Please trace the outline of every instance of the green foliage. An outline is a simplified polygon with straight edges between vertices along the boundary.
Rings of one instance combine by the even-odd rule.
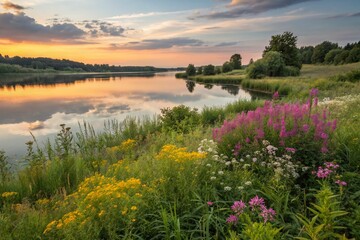
[[[215,66],[214,66],[210,64],[211,65],[207,65],[203,67],[203,73],[205,76],[208,75],[215,75]]]
[[[270,223],[262,223],[254,222],[256,223],[249,224],[247,225],[241,235],[243,237],[240,239],[255,240],[261,239],[264,240],[269,240],[280,239],[280,234],[281,228],[277,228],[273,227]]]
[[[199,75],[203,74],[203,67],[201,66],[197,68],[197,73],[195,74]]]
[[[182,73],[176,73],[175,76],[177,78],[187,78],[187,74],[184,72],[180,72]]]
[[[165,108],[161,109],[161,115],[160,119],[162,123],[164,129],[168,131],[173,131],[181,133],[186,133],[197,127],[200,121],[199,115],[197,111],[197,109],[191,109],[191,108],[184,105],[180,105],[171,109],[169,108]]]
[[[234,69],[232,64],[228,62],[225,62],[222,66],[222,72],[225,73],[230,72]]]
[[[347,63],[347,58],[349,57],[350,51],[348,50],[343,50],[335,56],[334,61],[333,61],[335,65],[343,64]]]
[[[346,60],[346,63],[352,63],[359,62],[360,60],[360,46],[358,47],[356,47],[350,50],[349,55]]]
[[[360,70],[355,70],[344,74],[335,76],[330,79],[332,79],[336,81],[344,82],[346,81],[355,83],[360,81]]]
[[[300,51],[302,64],[310,64],[312,63],[311,59],[313,54],[314,48],[313,46],[305,46],[307,47],[302,47],[298,50]]]
[[[192,76],[196,75],[196,69],[194,65],[193,64],[189,64],[187,68],[186,67],[186,72],[187,76]]]
[[[276,35],[272,36],[268,47],[267,45],[263,53],[263,57],[265,57],[268,52],[275,51],[281,53],[281,55],[284,60],[285,65],[289,66],[293,66],[298,68],[300,69],[302,64],[301,60],[301,56],[299,51],[296,46],[297,42],[297,36],[294,36],[293,33],[289,32],[284,32],[284,33],[280,35]]]
[[[267,76],[280,76],[284,75],[285,62],[284,61],[280,52],[272,51],[267,51],[263,58],[264,63],[265,63],[267,68],[266,73]]]
[[[341,235],[336,232],[340,229],[342,229],[341,222],[339,218],[347,214],[347,212],[341,210],[340,206],[340,202],[338,200],[338,196],[333,194],[330,187],[324,184],[321,189],[315,194],[316,203],[312,203],[312,207],[307,207],[314,216],[310,219],[303,215],[299,214],[297,216],[298,220],[303,224],[303,234],[308,238],[299,237],[296,239],[307,239],[309,238],[315,240],[327,239],[331,239],[335,237],[341,239]]]
[[[325,41],[315,46],[313,54],[311,59],[312,63],[322,63],[325,61],[325,57],[327,53],[333,49],[337,49],[338,48],[338,44],[329,42],[330,41]]]
[[[334,62],[335,57],[342,52],[342,49],[333,49],[331,50],[326,54],[324,59],[324,63],[329,64],[333,64]]]
[[[299,76],[300,74],[300,69],[296,67],[290,66],[285,66],[283,71],[283,75],[286,76]]]
[[[264,78],[266,75],[267,71],[267,67],[265,62],[261,59],[259,59],[252,64],[246,69],[248,74],[249,78],[256,79]]]
[[[242,58],[240,54],[233,54],[230,58],[230,64],[231,64],[233,69],[241,69],[242,61],[241,63]]]
[[[1,182],[0,183],[3,184],[8,180],[9,180],[10,174],[10,167],[8,162],[7,157],[5,154],[5,152],[0,150],[0,178]]]

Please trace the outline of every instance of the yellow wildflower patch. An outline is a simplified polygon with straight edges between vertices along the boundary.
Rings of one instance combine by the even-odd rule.
[[[174,145],[168,144],[169,145],[164,145],[159,153],[156,157],[157,159],[162,160],[172,160],[179,163],[190,161],[195,161],[206,158],[206,153],[192,152],[188,152],[186,148],[179,148]]]

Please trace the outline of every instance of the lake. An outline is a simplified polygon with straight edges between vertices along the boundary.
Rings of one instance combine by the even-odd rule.
[[[30,131],[40,143],[49,138],[53,138],[60,129],[59,125],[63,123],[72,128],[73,133],[77,131],[79,122],[85,121],[93,125],[96,130],[101,131],[106,120],[113,119],[122,120],[129,116],[142,117],[146,115],[152,115],[159,114],[161,108],[172,107],[182,104],[201,110],[204,106],[223,106],[238,99],[252,100],[250,93],[236,86],[230,85],[202,85],[181,79],[176,79],[174,72],[139,74],[132,73],[110,74],[73,74],[51,75],[46,74],[28,75],[0,75],[0,150],[4,150],[11,159],[21,159],[26,151],[26,142],[32,139]]]

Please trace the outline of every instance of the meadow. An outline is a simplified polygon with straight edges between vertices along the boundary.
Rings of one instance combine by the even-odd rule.
[[[98,134],[88,123],[80,123],[76,132],[61,123],[55,144],[39,145],[36,140],[27,143],[26,165],[14,172],[6,161],[6,153],[0,152],[0,233],[2,239],[229,239],[360,239],[360,146],[360,82],[347,73],[360,68],[358,63],[336,67],[304,65],[300,77],[280,77],[251,80],[245,77],[243,70],[206,78],[217,80],[241,79],[241,85],[246,88],[273,94],[272,101],[238,101],[223,107],[205,107],[201,112],[182,105],[169,109],[164,109],[159,117],[140,119],[129,118],[122,122],[110,120],[104,124],[104,131]]]

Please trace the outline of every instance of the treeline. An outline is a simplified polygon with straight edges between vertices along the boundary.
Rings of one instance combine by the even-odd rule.
[[[16,65],[25,68],[39,70],[52,70],[61,71],[84,72],[146,72],[157,72],[173,70],[178,70],[176,69],[158,68],[151,66],[118,66],[106,64],[87,64],[80,62],[73,61],[65,59],[56,59],[41,57],[34,58],[14,56],[15,57],[10,57],[7,55],[4,56],[0,54],[0,64]]]
[[[349,43],[342,47],[337,44],[338,43],[333,43],[329,41],[325,41],[315,46],[307,46],[299,48],[301,56],[302,63],[307,64],[336,64],[334,65],[353,63],[360,61],[360,41],[356,43]]]

